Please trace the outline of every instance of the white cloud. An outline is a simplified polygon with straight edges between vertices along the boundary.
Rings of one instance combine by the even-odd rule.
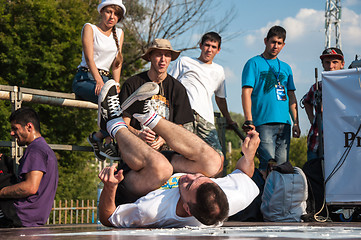
[[[361,2],[358,0],[345,0],[342,2],[342,6],[345,7],[360,6],[361,6]]]
[[[236,79],[236,75],[232,70],[232,69],[228,67],[224,67],[225,75],[226,80],[227,78],[227,83],[230,82],[230,79]]]
[[[354,12],[354,11],[344,7],[343,11],[341,25],[341,39],[343,47],[347,47],[346,46],[354,48],[354,47],[358,47],[360,52],[361,50],[361,14],[359,15]]]

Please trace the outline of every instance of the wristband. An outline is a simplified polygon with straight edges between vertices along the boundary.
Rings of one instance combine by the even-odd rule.
[[[251,120],[246,120],[244,123],[244,125],[254,125],[253,121]]]

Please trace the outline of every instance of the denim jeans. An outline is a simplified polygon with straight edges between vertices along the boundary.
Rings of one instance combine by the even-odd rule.
[[[259,136],[261,141],[259,146],[258,151],[260,157],[260,161],[259,170],[267,170],[268,161],[273,158],[277,163],[277,165],[281,164],[288,161],[289,155],[290,140],[291,126],[288,124],[283,124],[279,123],[273,124],[267,124],[261,125],[256,127],[256,131],[259,132]]]
[[[80,99],[92,102],[96,104],[98,103],[98,97],[95,93],[96,82],[94,78],[90,72],[80,71],[78,71],[75,76],[73,82],[72,87],[73,91]],[[102,78],[104,83],[108,81],[110,77],[103,76],[101,75]]]
[[[76,96],[82,100],[84,100],[92,102],[96,104],[98,104],[98,97],[99,96],[95,95],[95,90],[96,82],[94,78],[90,72],[80,71],[78,71],[75,76],[73,82],[72,87],[73,91],[76,95]],[[100,75],[102,78],[104,83],[108,81],[109,77]],[[100,130],[102,133],[104,137],[110,136],[109,135],[106,131]]]

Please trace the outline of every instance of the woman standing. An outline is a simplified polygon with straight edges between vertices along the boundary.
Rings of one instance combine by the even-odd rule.
[[[100,22],[96,25],[86,23],[82,30],[82,44],[83,48],[82,55],[82,61],[78,67],[76,76],[75,76],[72,87],[74,92],[79,98],[96,103],[98,102],[98,96],[105,82],[112,78],[119,83],[123,58],[121,53],[124,37],[123,31],[115,26],[120,21],[124,18],[126,9],[121,0],[102,0],[97,9],[100,14]],[[100,160],[104,161],[106,157],[112,160],[120,160],[116,145],[112,142],[111,138],[107,132],[100,130],[100,131],[91,133],[88,138],[88,142],[93,146],[95,156]],[[105,137],[105,145],[102,144]],[[111,68],[112,73],[109,72]]]

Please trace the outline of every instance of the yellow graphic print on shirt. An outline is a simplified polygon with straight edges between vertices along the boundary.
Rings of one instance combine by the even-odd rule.
[[[182,176],[177,175],[179,176],[173,176],[168,180],[167,181],[167,182],[162,185],[159,189],[165,189],[163,190],[168,189],[176,188],[180,185],[178,184],[179,178]]]
[[[169,101],[163,96],[159,95],[155,95],[150,99],[152,100],[148,100],[150,104],[153,108],[157,114],[168,120],[169,120]]]

